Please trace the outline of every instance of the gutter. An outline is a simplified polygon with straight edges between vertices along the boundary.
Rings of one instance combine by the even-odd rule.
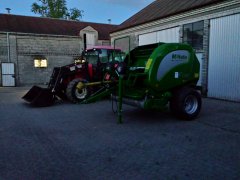
[[[8,56],[8,62],[10,62],[10,43],[9,34],[11,33],[7,32],[7,42]]]
[[[0,34],[10,34],[10,33],[14,35],[30,36],[47,37],[56,37],[65,38],[63,37],[70,38],[78,38],[81,36],[75,36],[63,35],[59,35],[45,34],[37,34],[31,33],[17,32],[0,31]]]
[[[61,35],[45,34],[30,33],[18,32],[14,32],[0,31],[0,34],[9,34],[11,33],[12,35],[27,36],[42,37],[46,37],[61,38],[82,38],[78,35],[79,36],[65,35]],[[111,39],[97,39],[100,41],[108,41]]]

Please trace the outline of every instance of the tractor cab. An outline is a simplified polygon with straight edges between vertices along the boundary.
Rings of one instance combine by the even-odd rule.
[[[105,46],[94,46],[93,48],[87,49],[83,52],[83,56],[82,54],[83,59],[82,61],[87,63],[88,68],[89,76],[92,81],[98,81],[100,80],[99,77],[103,77],[105,68],[109,64],[118,64],[118,63],[123,61],[124,55],[124,53],[120,50],[122,49],[115,49],[111,47]]]
[[[100,63],[102,64],[115,61],[122,62],[124,54],[121,50],[122,49],[115,49],[111,47],[105,46],[94,46],[94,47],[90,49],[86,49],[83,53],[83,59],[87,61],[86,62],[90,63],[94,65],[98,65]]]

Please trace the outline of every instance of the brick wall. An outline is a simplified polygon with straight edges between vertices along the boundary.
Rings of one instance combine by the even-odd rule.
[[[207,95],[208,78],[208,65],[209,57],[208,59],[209,51],[209,35],[210,29],[209,24],[210,26],[210,20],[204,20],[204,28],[203,45],[203,54],[202,71],[202,86],[203,94],[206,95]]]
[[[19,69],[18,80],[19,86],[22,85],[42,84],[47,84],[45,83],[49,82],[52,71],[54,67],[57,67],[72,63],[74,57],[72,56],[63,56],[49,55],[45,56],[48,62],[48,67],[46,68],[38,68],[34,67],[33,62],[34,56],[29,56],[19,55],[18,58],[18,71]]]

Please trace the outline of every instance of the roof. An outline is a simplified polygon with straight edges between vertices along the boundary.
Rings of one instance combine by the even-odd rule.
[[[114,30],[117,26],[117,25],[104,24],[78,21],[68,20],[63,20],[50,18],[38,17],[20,16],[18,15],[0,14],[0,31],[5,32],[15,32],[28,33],[41,34],[60,35],[79,36],[80,29],[81,30],[85,28],[85,27],[90,26],[96,30],[97,31],[98,31],[100,41],[101,40],[109,40],[110,38],[109,33]]]
[[[224,1],[227,1],[225,0],[156,0],[150,4],[146,7],[119,25],[119,27],[112,32],[114,32],[132,27],[146,23],[158,20],[164,18],[191,10],[192,10],[206,6]]]

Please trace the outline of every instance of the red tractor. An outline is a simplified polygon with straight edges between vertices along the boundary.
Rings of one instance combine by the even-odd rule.
[[[96,46],[92,48],[84,50],[81,58],[77,61],[75,63],[60,67],[55,67],[52,74],[47,88],[42,88],[37,86],[33,86],[27,93],[23,98],[25,100],[34,106],[47,106],[52,105],[57,98],[65,100],[67,99],[74,103],[80,102],[84,100],[88,97],[97,92],[101,91],[102,86],[98,86],[102,83],[95,83],[98,82],[102,82],[102,80],[108,81],[112,78],[110,74],[106,73],[106,69],[110,66],[115,66],[122,61],[124,54],[120,49],[115,49],[111,47],[105,46]],[[77,85],[81,84],[80,82],[87,84],[92,82],[92,86],[80,88],[76,88]]]

